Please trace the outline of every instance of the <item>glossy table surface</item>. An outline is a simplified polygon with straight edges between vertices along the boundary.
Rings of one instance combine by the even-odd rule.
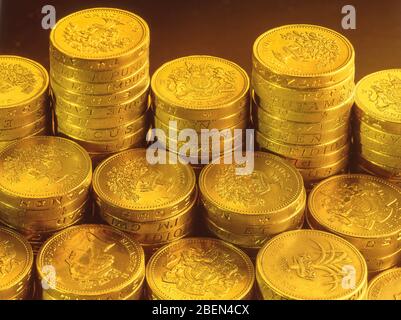
[[[259,0],[163,0],[105,1],[60,0],[46,1],[39,0],[29,1],[0,0],[1,6],[0,53],[22,55],[39,61],[48,67],[48,42],[49,30],[43,30],[41,26],[42,15],[41,8],[49,3],[55,6],[58,19],[72,12],[85,8],[97,6],[117,7],[130,10],[142,16],[148,23],[151,29],[151,70],[153,71],[164,62],[180,56],[194,54],[208,54],[223,57],[238,63],[250,72],[252,45],[258,35],[271,28],[285,24],[300,23],[309,23],[322,25],[341,32],[350,39],[356,49],[356,66],[357,79],[368,73],[383,69],[401,67],[401,0],[376,1],[356,0],[350,1],[316,0],[283,0],[279,1]],[[351,1],[356,10],[356,30],[343,30],[341,26],[342,14],[340,9]]]

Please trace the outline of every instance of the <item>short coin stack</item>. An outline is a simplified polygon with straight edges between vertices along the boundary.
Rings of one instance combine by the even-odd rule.
[[[56,119],[56,130],[58,134],[74,140],[88,151],[95,163],[114,153],[144,144],[148,127],[146,113],[148,105],[149,73],[149,50],[150,38],[149,29],[145,21],[132,13],[118,9],[104,8],[97,8],[76,12],[59,21],[52,31],[50,38],[50,68],[52,95]]]
[[[166,164],[150,164],[146,150],[140,148],[126,151],[113,156],[102,162],[96,169],[94,173],[93,186],[97,212],[105,222],[123,231],[127,232],[144,247],[147,256],[160,247],[175,240],[185,237],[192,232],[197,198],[197,192],[195,175],[191,166],[182,164],[170,164],[166,158]]]
[[[354,114],[354,126],[353,130],[357,169],[362,172],[379,176],[401,186],[401,94],[401,69],[392,69],[377,72],[367,76],[359,81],[356,88]]]
[[[186,238],[168,245],[158,250],[149,261],[146,268],[147,292],[148,299],[153,300],[247,300],[252,299],[255,273],[253,264],[246,254],[234,246],[221,240],[205,238]]]
[[[39,64],[31,60],[22,57],[14,56],[6,56],[0,55],[0,150],[12,142],[26,137],[45,134],[48,127],[49,120],[47,116],[49,75],[46,70]]]
[[[139,300],[142,296],[145,274],[145,262],[143,250],[139,244],[130,237],[112,227],[103,225],[83,225],[69,228],[55,235],[46,242],[38,254],[36,261],[37,271],[43,287],[42,296],[43,300]]]
[[[161,66],[152,77],[152,105],[155,127],[165,132],[165,141],[158,139],[162,145],[171,151],[182,156],[189,158],[198,173],[202,164],[207,163],[217,154],[217,158],[224,153],[229,153],[242,147],[243,129],[247,128],[249,121],[249,79],[245,71],[234,63],[218,57],[198,55],[183,57],[169,62]],[[191,129],[197,141],[189,140],[194,145],[194,152],[190,153],[185,147],[187,135],[182,136],[183,129]],[[213,129],[220,131],[223,134],[215,139],[209,139],[205,131]]]
[[[400,218],[401,206],[401,190],[395,186],[383,179],[367,175],[348,174],[331,177],[317,185],[310,194],[308,201],[308,211],[307,220],[311,228],[324,230],[337,234],[356,246],[365,258],[370,273],[376,273],[394,267],[400,262],[401,254],[401,222]]]
[[[199,178],[199,184],[206,223],[210,232],[221,239],[234,244],[246,250],[250,255],[254,255],[263,244],[270,238],[280,233],[288,230],[299,229],[303,226],[306,201],[306,194],[302,178],[294,166],[277,156],[257,151],[254,155],[254,169],[246,174],[238,174],[237,170],[240,166],[233,164],[210,164],[203,169]]]
[[[338,236],[325,232],[313,230],[298,230],[283,233],[271,240],[260,250],[256,262],[256,278],[259,289],[260,298],[264,300],[364,300],[368,284],[366,263],[357,248]],[[347,281],[347,271],[351,280]]]
[[[252,80],[254,105],[252,118],[256,131],[256,140],[259,147],[286,158],[296,165],[303,177],[307,190],[320,180],[348,170],[350,140],[349,133],[350,111],[353,103],[355,66],[354,65],[354,50],[350,42],[341,35],[333,31],[319,26],[309,25],[288,25],[273,29],[261,35],[256,41],[253,48],[253,63]]]
[[[16,230],[25,236],[31,244],[35,253],[43,242],[55,232],[82,221],[89,205],[88,198],[92,175],[92,167],[90,158],[86,151],[76,143],[66,139],[57,137],[43,137],[39,136],[23,139],[5,148],[0,154],[0,222]]]
[[[366,298],[369,300],[400,300],[401,296],[401,268],[394,268],[381,273],[372,280],[369,285]]]
[[[33,280],[32,277],[33,253],[30,245],[23,237],[9,229],[0,227],[0,300],[23,300],[31,297]]]

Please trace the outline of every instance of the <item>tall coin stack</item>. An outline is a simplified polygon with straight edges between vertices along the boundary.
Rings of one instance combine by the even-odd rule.
[[[56,130],[58,134],[76,141],[87,150],[95,163],[114,153],[144,144],[148,127],[146,113],[148,105],[149,73],[149,53],[150,35],[148,26],[143,19],[129,12],[117,9],[105,8],[96,8],[76,12],[59,21],[52,31],[50,38],[50,70],[52,94],[56,120]]]
[[[283,233],[272,239],[259,251],[256,262],[256,277],[260,298],[264,300],[365,300],[368,284],[368,270],[363,257],[356,247],[338,236],[325,232],[314,230],[297,230]]]
[[[252,78],[254,105],[252,117],[256,132],[256,140],[260,148],[284,157],[296,165],[303,177],[308,190],[320,180],[347,170],[348,166],[350,142],[349,131],[350,111],[353,103],[354,83],[354,50],[350,42],[343,36],[331,30],[318,26],[302,25],[289,25],[273,29],[261,35],[256,41],[253,48],[253,67]]]
[[[166,141],[160,141],[167,149],[181,156],[188,157],[198,174],[203,164],[208,163],[215,157],[243,147],[241,143],[237,145],[235,139],[243,138],[243,132],[234,129],[246,129],[249,122],[249,79],[245,71],[234,63],[218,57],[200,55],[184,57],[171,61],[161,66],[153,75],[151,84],[152,94],[152,105],[155,127],[164,131],[166,135]],[[190,154],[182,150],[188,140],[180,138],[183,129],[194,129],[197,141],[192,141],[196,152]],[[208,145],[202,142],[202,132],[213,129],[223,132],[219,139],[209,139],[205,134],[203,137]]]
[[[142,296],[145,279],[145,262],[143,249],[137,242],[127,235],[109,226],[101,225],[82,225],[68,228],[55,235],[45,243],[38,254],[36,261],[37,272],[42,283],[47,285],[42,287],[41,295],[43,300],[139,300]]]
[[[362,172],[379,176],[401,186],[401,87],[401,69],[391,69],[377,72],[367,76],[358,82],[356,89],[353,119],[354,128],[353,128],[356,159],[356,169]]]
[[[30,298],[32,294],[33,284],[32,274],[33,254],[31,246],[25,239],[15,232],[6,228],[0,227],[0,272],[0,300],[21,300]]]
[[[49,120],[47,116],[49,75],[46,70],[39,64],[31,60],[21,57],[0,55],[0,150],[12,142],[26,137],[46,134]]]
[[[168,159],[165,164],[150,164],[146,150],[140,148],[126,151],[113,156],[102,162],[94,171],[93,188],[97,212],[105,222],[118,229],[128,233],[143,246],[148,257],[161,246],[189,235],[192,231],[194,222],[197,194],[195,175],[190,165],[178,164],[169,164]]]
[[[35,253],[43,242],[54,233],[83,220],[89,204],[88,198],[92,175],[92,167],[90,157],[84,149],[72,141],[57,137],[31,137],[19,141],[5,148],[0,154],[0,170],[1,174],[0,181],[0,222],[24,235],[32,245]]]
[[[250,174],[239,174],[236,170],[240,167],[235,164],[210,164],[203,169],[199,178],[199,184],[201,195],[201,202],[204,208],[204,216],[208,230],[215,236],[223,240],[239,246],[253,257],[258,250],[267,240],[280,233],[285,231],[302,228],[304,220],[304,214],[306,203],[306,194],[302,178],[294,166],[277,156],[257,151],[254,155],[254,167]]]
[[[401,189],[383,179],[369,175],[348,174],[331,177],[323,181],[312,190],[308,199],[308,211],[307,220],[311,228],[324,230],[337,234],[352,243],[364,256],[370,273],[376,273],[393,267],[401,263],[401,222],[400,218],[401,208]]]

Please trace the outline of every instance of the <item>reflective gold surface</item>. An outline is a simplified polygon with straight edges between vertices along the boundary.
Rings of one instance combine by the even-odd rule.
[[[149,261],[146,270],[148,288],[150,295],[162,300],[196,300],[200,299],[209,300],[232,300],[247,299],[252,289],[254,281],[254,268],[252,262],[242,251],[231,245],[220,240],[205,238],[187,238],[166,246],[156,252]]]
[[[319,300],[334,299],[339,300],[360,298],[367,283],[367,268],[363,257],[355,247],[339,237],[325,232],[309,230],[298,230],[284,233],[267,242],[259,252],[256,262],[256,276],[263,298],[267,300],[285,299],[306,300]],[[355,287],[345,285],[343,269],[352,266]]]

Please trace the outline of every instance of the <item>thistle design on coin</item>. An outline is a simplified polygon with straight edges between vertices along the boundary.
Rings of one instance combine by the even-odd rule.
[[[176,98],[181,99],[185,99],[204,100],[217,95],[235,93],[236,89],[235,84],[235,71],[228,71],[208,63],[198,63],[186,62],[184,66],[178,67],[172,70],[171,74],[169,75],[167,84],[168,90],[175,94]]]
[[[203,296],[202,295],[212,294],[217,296],[229,293],[232,288],[243,278],[235,261],[229,254],[221,251],[214,247],[209,248],[206,250],[196,247],[190,247],[177,255],[173,254],[168,256],[165,268],[168,269],[164,273],[162,278],[164,282],[176,285],[177,289],[188,294]]]
[[[14,248],[14,246],[10,241],[6,240],[2,241],[0,241],[0,279],[1,279],[8,275],[19,262],[17,259],[17,254]]]
[[[23,93],[27,94],[31,93],[34,89],[36,83],[36,79],[34,73],[26,67],[16,64],[0,63],[0,94],[5,94],[12,91],[17,87],[19,87]]]
[[[81,246],[79,249],[72,249],[65,262],[68,266],[71,276],[75,281],[80,282],[80,286],[83,288],[89,289],[107,284],[114,279],[121,278],[128,278],[129,275],[114,268],[115,258],[109,251],[115,246],[115,243],[108,242],[98,237],[94,234],[90,232],[86,232],[86,238],[81,240],[87,244]]]
[[[288,272],[295,272],[297,276],[304,279],[313,281],[322,277],[330,278],[325,284],[325,285],[329,286],[329,291],[333,291],[338,288],[344,276],[342,269],[344,265],[352,264],[352,259],[350,259],[346,252],[336,249],[331,242],[328,242],[327,248],[315,241],[311,240],[315,247],[313,251],[307,251],[303,254],[294,256],[289,260],[285,258],[285,267]]]

